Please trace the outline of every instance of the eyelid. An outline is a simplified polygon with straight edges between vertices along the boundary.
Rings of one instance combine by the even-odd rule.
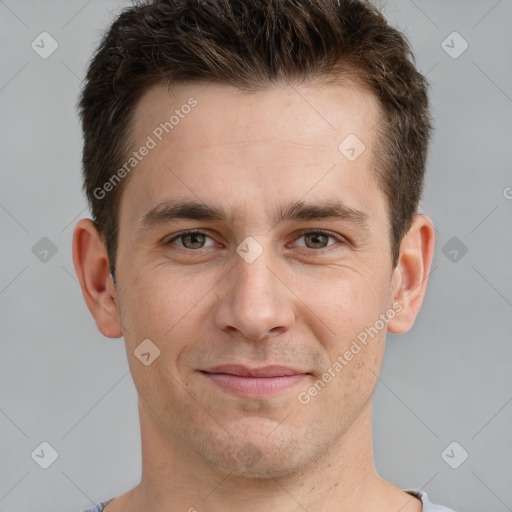
[[[318,234],[325,235],[338,241],[338,243],[343,245],[349,242],[344,236],[327,230],[311,228],[304,228],[297,233],[293,238],[293,242],[294,242],[303,236],[309,234]],[[187,235],[196,234],[203,235],[217,243],[212,236],[209,235],[206,231],[199,229],[189,229],[171,235],[165,238],[163,244],[165,245],[170,245],[175,240]],[[302,247],[306,250],[322,254],[336,249],[336,244],[331,244],[324,248],[312,249],[314,248]],[[190,253],[198,253],[205,249],[214,245],[196,249],[189,249],[173,244],[177,248],[174,250]],[[289,242],[285,245],[289,247]]]
[[[338,244],[344,244],[348,243],[348,240],[340,234],[329,231],[327,230],[306,228],[299,231],[297,235],[294,238],[294,242],[305,235],[310,234],[317,234],[324,235],[337,240]],[[335,249],[336,244],[332,244],[322,248],[315,249],[304,247],[304,248],[317,253],[325,253]],[[287,246],[290,244],[286,244]]]
[[[329,236],[337,239],[343,242],[344,238],[344,237],[340,234],[323,229],[308,228],[304,228],[304,229],[298,231],[298,234],[296,238],[298,238],[307,234],[320,234]]]
[[[202,235],[214,241],[213,237],[206,232],[202,230],[198,229],[188,229],[190,230],[185,230],[168,236],[164,238],[163,244],[166,245],[170,244],[173,241],[187,235],[196,235],[194,234]],[[185,250],[198,252],[201,249],[192,250],[194,249],[188,249],[184,248]]]

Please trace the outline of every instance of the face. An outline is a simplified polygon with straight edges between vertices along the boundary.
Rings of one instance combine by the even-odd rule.
[[[135,147],[152,146],[137,163],[122,195],[116,272],[118,305],[132,374],[146,417],[164,431],[170,442],[184,447],[216,468],[240,475],[278,475],[306,467],[337,443],[363,413],[375,386],[383,354],[387,322],[393,311],[393,278],[388,217],[384,196],[370,170],[378,106],[374,96],[355,87],[278,87],[259,93],[244,93],[227,86],[198,84],[173,88],[156,87],[148,91],[136,107],[133,128]],[[150,339],[150,354],[158,347],[160,355],[146,366],[134,355],[142,341]],[[177,108],[179,112],[168,134],[160,125],[169,120]],[[365,145],[365,150],[356,158],[362,147],[353,134]]]

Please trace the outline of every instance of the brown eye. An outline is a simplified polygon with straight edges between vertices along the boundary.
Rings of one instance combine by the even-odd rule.
[[[295,243],[297,246],[304,247],[308,249],[316,249],[320,252],[324,249],[330,250],[328,249],[336,245],[336,243],[341,244],[343,243],[343,239],[336,236],[327,232],[321,231],[303,231],[296,240]],[[329,243],[330,240],[333,240],[334,242]],[[302,239],[304,242],[301,243]]]
[[[197,234],[193,233],[194,234],[187,234],[180,237],[185,248],[193,249],[197,249],[202,248],[205,242],[205,235],[201,234]]]
[[[327,247],[330,236],[323,233],[311,233],[303,235],[306,242],[306,247],[315,249],[318,248],[322,248]]]
[[[165,245],[176,245],[185,249],[194,250],[202,249],[202,248],[213,245],[214,243],[209,236],[199,231],[192,231],[188,232],[185,232],[177,235],[167,241]],[[211,240],[211,243],[207,244],[207,239]]]

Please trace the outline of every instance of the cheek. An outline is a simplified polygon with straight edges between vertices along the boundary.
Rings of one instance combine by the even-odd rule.
[[[383,357],[387,324],[379,318],[386,311],[389,285],[384,275],[380,275],[368,269],[354,267],[339,269],[323,281],[322,286],[309,287],[307,291],[308,300],[307,307],[316,313],[318,330],[315,335],[323,345],[329,361],[321,380],[329,380],[329,392],[324,395],[325,399],[335,397],[334,402],[339,403],[340,407],[350,407],[359,408],[370,398],[375,386]]]
[[[163,265],[150,269],[146,269],[137,276],[128,274],[126,282],[130,283],[129,288],[123,291],[122,302],[122,312],[123,323],[130,336],[153,338],[162,342],[170,338],[177,339],[174,335],[196,310],[200,310],[200,300],[211,286],[204,281],[204,275],[199,284],[197,277],[177,273],[169,264],[166,269]]]
[[[198,335],[197,330],[201,324],[196,318],[201,309],[200,301],[207,288],[193,286],[190,279],[173,276],[170,270],[161,268],[144,271],[139,275],[129,275],[126,282],[130,282],[129,288],[123,291],[121,303],[122,321],[124,329],[127,355],[133,380],[140,397],[152,412],[155,418],[165,418],[171,405],[174,409],[177,404],[191,402],[186,390],[187,384],[177,368],[177,364],[182,354],[192,350],[199,350],[197,346]],[[157,348],[149,347],[151,362],[148,366],[135,354],[141,354],[142,341],[149,339]],[[158,357],[153,358],[153,350]]]
[[[127,354],[135,381],[139,380],[140,391],[160,388],[165,389],[187,386],[183,380],[186,376],[179,372],[180,361],[189,354],[201,351],[204,344],[205,306],[208,302],[208,291],[214,287],[216,281],[213,276],[210,283],[206,273],[196,272],[192,275],[177,272],[167,262],[158,264],[139,273],[131,273],[124,279],[131,284],[122,292],[121,317],[124,328]],[[146,367],[139,361],[134,353],[146,338],[154,343],[160,352],[158,356],[150,366]],[[135,262],[132,267],[137,268]]]
[[[303,296],[307,297],[307,307],[317,314],[317,324],[322,324],[332,347],[342,350],[366,328],[372,326],[386,307],[388,298],[388,285],[383,276],[379,276],[367,269],[352,267],[345,267],[334,270],[320,279],[305,281]]]

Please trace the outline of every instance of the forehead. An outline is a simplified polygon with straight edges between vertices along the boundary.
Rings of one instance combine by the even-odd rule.
[[[300,144],[317,143],[319,138],[339,138],[350,128],[363,138],[368,138],[368,133],[376,124],[380,111],[377,99],[373,93],[357,84],[348,81],[343,85],[324,84],[304,86],[281,83],[267,89],[249,92],[224,84],[202,83],[178,84],[169,88],[161,85],[151,87],[140,99],[135,109],[131,128],[135,141],[141,141],[156,130],[158,135],[160,123],[170,123],[173,127],[161,134],[169,142],[180,140],[186,150],[191,145],[197,146],[199,137],[205,144],[210,142],[234,144],[248,142],[256,143],[266,137],[265,144],[272,140],[275,135],[280,134],[288,141]],[[197,105],[189,108],[190,103]],[[189,117],[189,122],[182,122]]]
[[[170,198],[193,199],[210,203],[222,201],[233,213],[239,208],[245,212],[253,206],[261,205],[260,217],[263,210],[274,211],[270,204],[285,200],[296,201],[306,194],[311,199],[334,195],[360,210],[362,204],[356,204],[375,184],[370,169],[379,111],[377,99],[369,92],[355,85],[331,86],[304,86],[282,85],[256,92],[246,92],[227,85],[198,83],[171,87],[155,86],[147,91],[136,106],[131,127],[134,152],[144,145],[152,148],[137,163],[123,194],[121,212],[131,224],[141,219],[150,208]]]

